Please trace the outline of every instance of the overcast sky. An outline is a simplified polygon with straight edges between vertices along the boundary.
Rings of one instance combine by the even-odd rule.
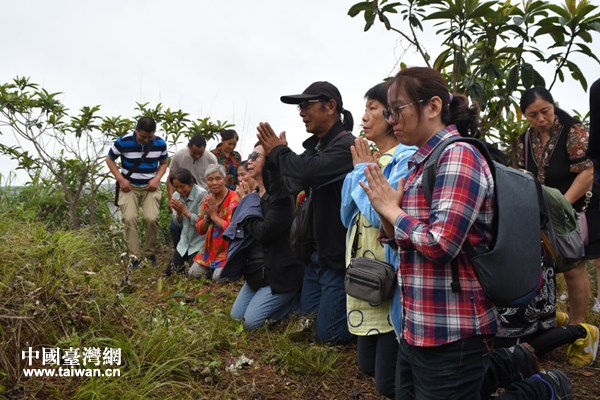
[[[357,0],[318,0],[142,1],[26,1],[0,0],[3,17],[0,26],[1,48],[0,83],[11,82],[15,76],[27,76],[51,92],[62,92],[61,101],[73,112],[84,106],[101,105],[100,116],[133,117],[136,102],[149,102],[152,107],[160,102],[169,107],[190,113],[192,119],[208,117],[212,119],[233,122],[242,138],[237,150],[245,157],[252,150],[258,121],[269,121],[276,131],[286,130],[292,149],[301,152],[301,143],[308,137],[295,106],[280,103],[280,95],[301,93],[313,81],[328,80],[339,88],[346,108],[354,114],[356,134],[364,108],[363,95],[370,87],[396,72],[399,61],[412,65],[423,65],[420,57],[393,33],[386,31],[379,22],[368,32],[363,32],[363,17],[350,18],[346,12]],[[566,83],[554,87],[553,94],[565,109],[588,110],[588,99],[578,83],[568,78]],[[600,66],[577,55],[574,60],[588,77],[589,84],[600,76]],[[432,35],[425,45],[433,57],[438,53],[441,39]],[[1,160],[0,173],[5,175],[17,164]],[[595,33],[593,48],[597,48],[600,37]],[[5,134],[0,140],[10,143],[10,137]]]

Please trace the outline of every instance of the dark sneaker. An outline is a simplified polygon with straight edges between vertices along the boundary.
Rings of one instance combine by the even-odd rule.
[[[568,377],[561,371],[557,370],[548,370],[532,376],[532,378],[542,380],[545,384],[549,386],[551,395],[552,395],[551,400],[570,400],[574,399],[571,385],[570,385]]]
[[[159,266],[157,262],[156,257],[157,256],[153,255],[147,258],[147,262],[149,262],[153,268],[159,268]]]
[[[515,382],[528,378],[539,372],[539,364],[533,348],[527,343],[522,343],[505,350],[512,353],[513,376],[510,383]]]
[[[134,259],[132,259],[130,263],[130,270],[135,270],[139,268],[142,261],[136,258]]]

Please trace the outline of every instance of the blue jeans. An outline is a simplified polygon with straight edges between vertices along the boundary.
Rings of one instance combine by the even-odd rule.
[[[318,254],[314,252],[310,261],[306,264],[301,296],[300,313],[305,316],[316,315],[316,339],[322,343],[347,344],[356,338],[349,331],[347,326],[346,305],[346,294],[344,286],[345,269],[322,271],[319,266]]]
[[[395,394],[395,378],[398,349],[398,343],[395,332],[391,331],[386,333],[367,336],[359,336],[357,346],[357,357],[360,370],[369,375],[374,376],[377,390],[381,394],[389,398],[394,398]]]
[[[409,345],[405,339],[400,339],[396,375],[396,400],[402,400],[426,399],[431,400],[445,400],[449,399],[474,400],[480,398],[480,390],[490,362],[494,340],[494,335],[479,335],[443,345],[432,347],[420,347]]]
[[[279,294],[272,294],[270,285],[254,291],[246,282],[239,293],[231,309],[231,317],[237,319],[244,319],[243,325],[245,329],[250,330],[257,329],[263,327],[266,322],[274,322],[282,319],[289,314],[297,310],[299,306],[298,301],[297,291],[292,291]]]

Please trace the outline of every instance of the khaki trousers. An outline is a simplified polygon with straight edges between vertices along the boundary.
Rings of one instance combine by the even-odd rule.
[[[148,257],[154,255],[157,240],[158,228],[158,222],[162,192],[159,187],[156,191],[147,191],[147,185],[139,186],[132,185],[132,190],[128,192],[121,191],[119,195],[119,203],[125,227],[127,244],[129,252],[137,256]],[[140,243],[138,230],[139,208],[140,202],[142,207],[142,214],[145,225],[145,243],[143,253],[140,250]]]

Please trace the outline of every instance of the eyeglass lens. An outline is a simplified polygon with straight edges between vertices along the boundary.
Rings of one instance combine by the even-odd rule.
[[[298,107],[298,111],[301,111],[307,107],[311,103],[320,102],[321,100],[316,99],[314,100],[306,100],[299,103],[297,107]]]

